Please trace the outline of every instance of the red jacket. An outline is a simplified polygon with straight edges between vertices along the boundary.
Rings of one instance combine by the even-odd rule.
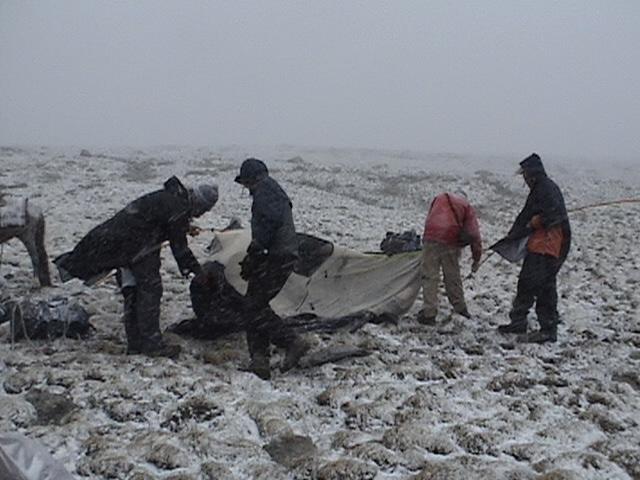
[[[426,219],[423,237],[423,242],[432,241],[453,246],[458,246],[459,234],[462,226],[473,238],[471,245],[473,260],[479,261],[482,254],[481,236],[477,217],[474,209],[464,197],[448,193],[442,193],[433,200]]]

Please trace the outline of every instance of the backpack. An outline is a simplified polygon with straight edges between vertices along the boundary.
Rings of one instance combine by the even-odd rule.
[[[21,301],[10,300],[0,303],[0,323],[10,322],[10,340],[19,340],[24,338],[33,339],[50,339],[64,336],[71,338],[84,338],[90,335],[95,329],[89,321],[90,315],[82,306],[63,297],[57,297],[47,300],[25,299]]]
[[[399,233],[388,231],[385,237],[380,244],[380,249],[383,253],[390,254],[417,251],[422,249],[422,244],[420,236],[413,229]]]

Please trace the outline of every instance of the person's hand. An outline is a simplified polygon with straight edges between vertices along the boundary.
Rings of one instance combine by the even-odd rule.
[[[478,270],[480,266],[480,261],[478,260],[474,260],[472,264],[471,269],[472,273],[476,273]]]
[[[196,266],[191,267],[187,267],[180,269],[181,273],[185,279],[189,279],[191,274],[197,275],[201,273],[202,271],[200,264]]]

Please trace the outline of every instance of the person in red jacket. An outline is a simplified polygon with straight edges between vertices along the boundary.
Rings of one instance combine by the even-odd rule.
[[[459,262],[462,250],[467,245],[471,246],[473,262],[472,271],[477,271],[482,253],[481,236],[476,213],[464,194],[442,193],[433,200],[426,219],[423,237],[423,260],[422,265],[424,306],[418,317],[419,322],[426,325],[434,325],[438,307],[438,291],[441,269],[443,273],[445,289],[448,299],[454,310],[461,315],[470,318],[464,296]]]

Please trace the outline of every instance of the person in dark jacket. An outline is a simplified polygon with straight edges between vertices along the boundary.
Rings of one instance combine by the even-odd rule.
[[[292,204],[288,196],[276,181],[270,177],[266,165],[260,160],[251,157],[242,163],[239,175],[235,177],[236,182],[248,188],[253,198],[251,223],[252,239],[247,251],[247,255],[241,263],[241,275],[248,283],[245,299],[245,312],[247,323],[247,341],[251,357],[250,370],[262,379],[270,379],[269,345],[273,344],[286,348],[286,355],[281,370],[286,371],[294,367],[309,348],[307,343],[284,324],[282,320],[271,308],[269,303],[280,291],[293,271],[295,262],[298,258],[298,244],[292,214]]]
[[[534,153],[520,162],[520,171],[530,191],[524,207],[517,217],[507,236],[508,239],[514,240],[528,236],[527,251],[518,279],[517,292],[509,315],[511,323],[497,327],[500,333],[527,333],[527,314],[534,303],[540,329],[526,337],[527,341],[536,343],[553,342],[557,341],[557,326],[559,319],[557,308],[557,294],[556,277],[569,252],[571,240],[571,230],[563,196],[558,186],[547,175],[540,157]]]
[[[160,252],[163,242],[168,241],[181,273],[186,277],[191,273],[197,274],[202,269],[189,248],[187,238],[191,219],[202,215],[214,206],[218,198],[218,186],[205,184],[187,190],[176,177],[172,177],[164,183],[163,189],[149,193],[133,201],[111,218],[93,229],[69,252],[63,254],[54,260],[63,282],[75,277],[91,284],[117,268],[116,278],[124,299],[124,321],[129,354],[141,353],[150,356],[176,356],[180,350],[179,345],[169,345],[164,342],[159,327],[160,305],[162,290],[160,270]]]

